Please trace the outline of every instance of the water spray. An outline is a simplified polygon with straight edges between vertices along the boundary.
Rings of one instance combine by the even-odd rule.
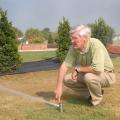
[[[62,103],[57,104],[55,103],[50,102],[46,100],[43,98],[35,97],[22,92],[14,90],[10,88],[0,85],[0,91],[6,92],[14,95],[20,96],[24,98],[33,102],[44,103],[54,107],[59,108],[57,109],[61,112],[63,112],[63,107]]]

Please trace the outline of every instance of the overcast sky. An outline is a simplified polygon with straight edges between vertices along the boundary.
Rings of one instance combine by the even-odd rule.
[[[17,27],[24,32],[26,30],[31,27],[35,28],[39,28],[40,30],[46,27],[48,27],[52,30],[50,31],[56,31],[59,24],[59,21],[61,21],[64,15],[67,18],[67,20],[68,18],[71,25],[72,26],[80,24],[94,23],[100,16],[103,16],[104,20],[111,26],[116,30],[117,34],[120,34],[120,0],[0,0],[0,7],[4,9],[4,10],[8,10],[8,17],[11,22],[12,20],[13,25]]]

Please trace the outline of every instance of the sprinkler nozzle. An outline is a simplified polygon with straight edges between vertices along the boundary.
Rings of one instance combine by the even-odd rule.
[[[62,112],[63,112],[63,107],[62,103],[59,103],[59,111]]]

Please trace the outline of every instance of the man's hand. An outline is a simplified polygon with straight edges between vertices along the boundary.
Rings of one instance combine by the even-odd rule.
[[[77,80],[77,75],[78,73],[74,70],[72,74],[72,78],[73,80]]]
[[[55,98],[58,102],[59,104],[61,100],[61,98],[63,91],[62,85],[60,85],[55,89],[54,94],[55,92]]]

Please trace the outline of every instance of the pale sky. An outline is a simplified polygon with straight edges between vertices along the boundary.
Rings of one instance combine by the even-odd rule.
[[[120,0],[0,0],[0,7],[4,9],[4,10],[8,10],[8,18],[13,24],[13,25],[17,27],[24,32],[25,31],[29,28],[31,27],[40,29],[40,30],[46,27],[48,27],[52,30],[50,31],[56,31],[60,21],[62,20],[63,16],[67,18],[72,26],[80,24],[84,24],[93,23],[101,16],[103,16],[103,17],[107,24],[108,24],[115,29],[117,34],[120,34],[120,9]]]

